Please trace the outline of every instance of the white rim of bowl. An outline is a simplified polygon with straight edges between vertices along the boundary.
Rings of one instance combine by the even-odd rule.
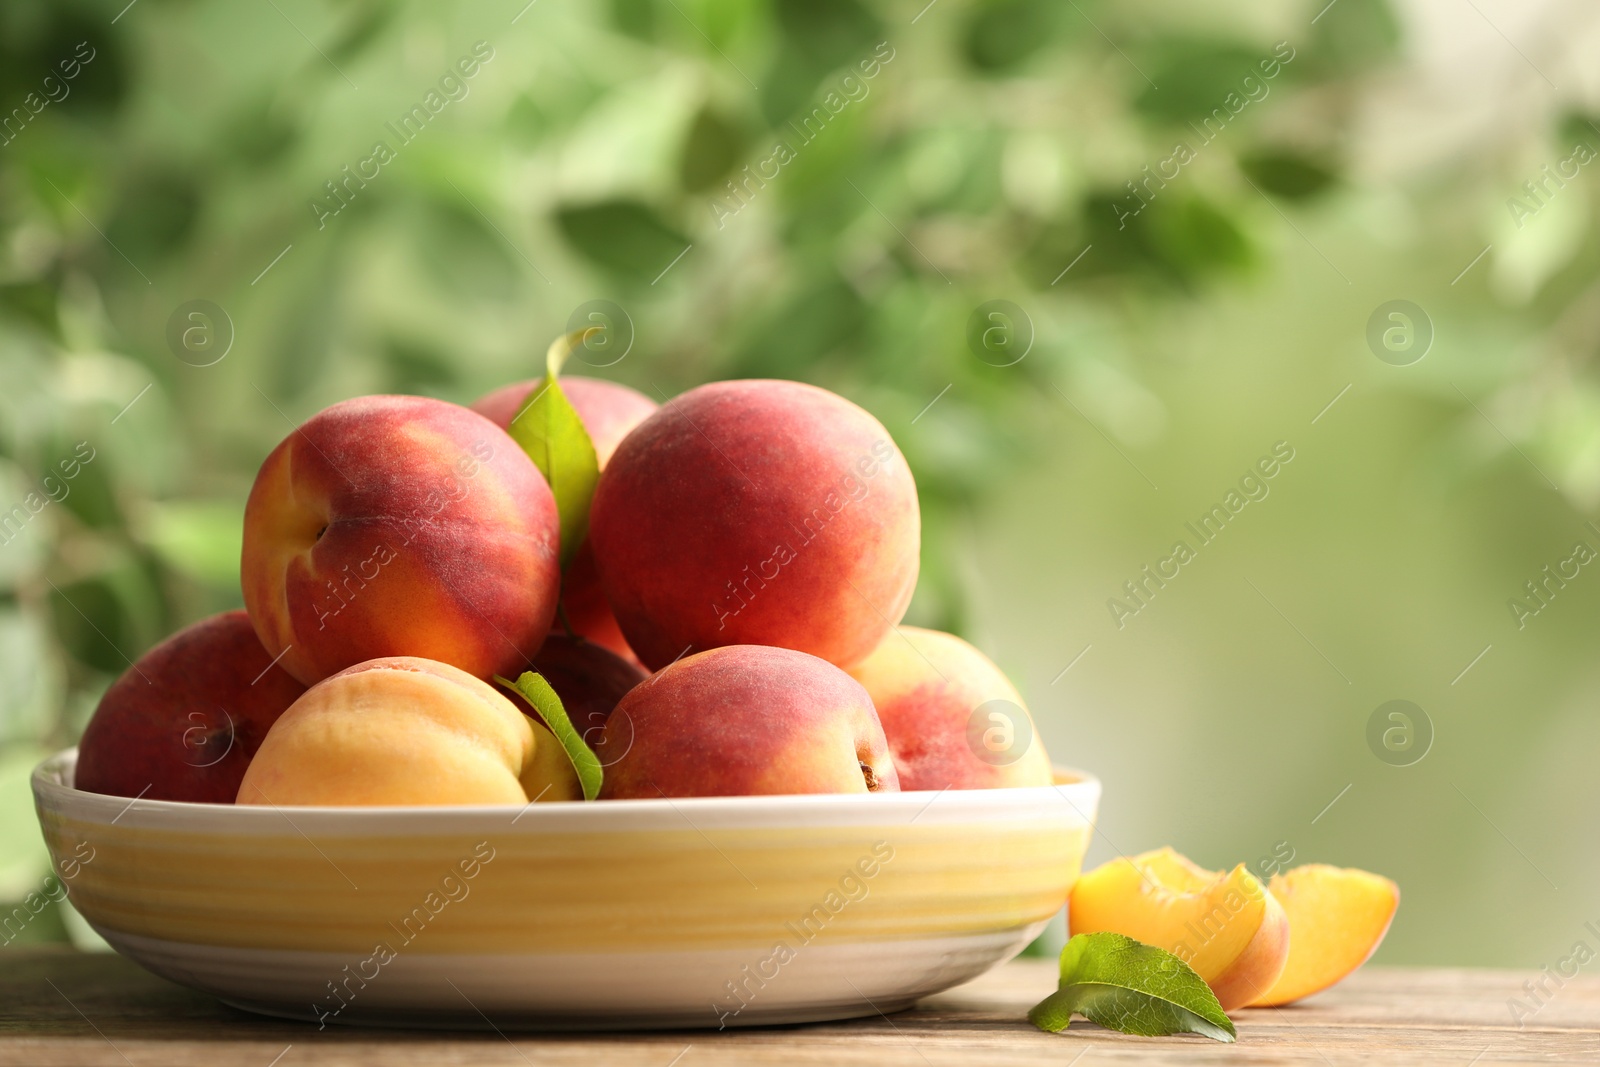
[[[65,783],[69,772],[75,770],[77,750],[74,746],[46,758],[32,771],[31,782],[40,807],[96,823],[111,824],[126,818],[142,827],[262,833],[298,832],[305,823],[324,834],[407,834],[477,831],[505,819],[500,829],[519,832],[732,828],[775,824],[885,826],[927,818],[931,824],[1014,818],[1038,819],[1037,805],[1066,802],[1078,822],[1093,826],[1102,785],[1097,777],[1074,768],[1055,767],[1056,784],[1050,786],[857,794],[801,794],[549,802],[522,805],[384,806],[257,806],[141,799],[89,792]]]

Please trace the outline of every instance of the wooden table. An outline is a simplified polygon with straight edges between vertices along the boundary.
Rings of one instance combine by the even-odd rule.
[[[1034,1064],[1093,1067],[1115,1064],[1453,1064],[1461,1067],[1512,1064],[1600,1064],[1600,977],[1580,976],[1569,981],[1519,1030],[1506,1004],[1534,974],[1508,971],[1370,968],[1299,1007],[1237,1012],[1238,1044],[1224,1045],[1196,1038],[1136,1039],[1077,1022],[1063,1035],[1042,1034],[1024,1020],[1026,1009],[1055,987],[1055,968],[1047,961],[1022,960],[901,1014],[842,1023],[750,1030],[553,1035],[335,1029],[254,1017],[147,974],[119,957],[20,947],[0,950],[0,1064],[57,1064],[288,1067],[307,1064],[400,1067],[411,1064],[508,1065],[620,1064],[647,1067],[699,1067],[710,1064],[871,1064],[875,1067]]]

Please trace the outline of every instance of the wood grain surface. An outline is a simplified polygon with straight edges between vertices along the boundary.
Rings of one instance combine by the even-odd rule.
[[[1365,968],[1340,986],[1291,1008],[1238,1011],[1239,1043],[1228,1046],[1193,1037],[1160,1039],[1131,1038],[1076,1021],[1066,1034],[1043,1034],[1025,1022],[1025,1011],[1054,987],[1053,964],[1023,959],[902,1013],[847,1022],[750,1030],[545,1035],[484,1029],[473,1033],[327,1028],[251,1016],[152,976],[118,957],[18,947],[0,957],[0,1064],[273,1067],[437,1064],[478,1066],[604,1064],[674,1067],[787,1064],[941,1067],[958,1064],[1101,1067],[1114,1064],[1454,1064],[1460,1067],[1514,1064],[1600,1064],[1600,978],[1583,975],[1569,981],[1519,1027],[1507,1005],[1535,975],[1530,972],[1439,969]]]

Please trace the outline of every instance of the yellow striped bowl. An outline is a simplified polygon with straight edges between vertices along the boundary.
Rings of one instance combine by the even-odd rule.
[[[1019,952],[1062,906],[1080,870],[1097,809],[1100,783],[1089,775],[1060,771],[1056,787],[863,795],[821,795],[563,803],[511,807],[273,808],[131,800],[73,789],[75,749],[41,763],[32,782],[43,834],[74,904],[111,946],[155,973],[249,1010],[328,1023],[565,1027],[714,1027],[838,1019],[903,1009],[922,997],[968,980]]]

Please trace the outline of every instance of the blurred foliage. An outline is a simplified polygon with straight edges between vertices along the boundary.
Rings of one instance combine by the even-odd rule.
[[[606,297],[626,308],[638,332],[631,356],[603,373],[660,398],[717,376],[804,378],[858,400],[894,432],[918,475],[927,534],[913,622],[970,632],[972,584],[960,567],[966,517],[1047,450],[1069,404],[1128,449],[1154,441],[1166,416],[1148,382],[1180,354],[1152,347],[1153,329],[1277,273],[1297,217],[1347,193],[1357,104],[1401,54],[1400,22],[1382,0],[1348,0],[1312,23],[1318,4],[1113,5],[1105,0],[869,3],[864,0],[615,0],[594,6],[298,0],[262,5],[146,0],[124,11],[78,0],[11,0],[0,8],[0,108],[21,117],[0,149],[0,506],[23,506],[26,519],[0,549],[0,732],[20,752],[70,744],[108,682],[165,633],[203,614],[237,604],[237,525],[256,464],[290,428],[330,402],[367,391],[416,391],[461,402],[537,369],[546,345],[583,301]],[[1578,394],[1535,397],[1514,434],[1555,468],[1574,499],[1600,499],[1593,382]],[[1022,362],[1005,367],[966,348],[968,316],[998,296],[1025,307],[1037,340]],[[1600,268],[1593,254],[1554,250],[1538,262],[1523,316],[1554,324]],[[232,349],[208,367],[169,348],[169,319],[196,298],[225,309]],[[1286,39],[1295,55],[1212,141],[1194,132]],[[31,513],[24,502],[82,441],[95,450],[60,500]],[[1130,218],[1134,184],[1179,141],[1197,155]],[[1474,390],[1540,388],[1536,372],[1509,356],[1477,373]],[[446,102],[409,141],[394,126],[433,90]],[[481,40],[494,52],[470,78],[451,73]],[[94,57],[63,83],[63,66],[86,42]],[[376,173],[361,168],[381,140],[395,153]],[[1465,396],[1445,393],[1436,402],[1466,416]],[[1564,134],[1587,137],[1594,126],[1576,114]]]

